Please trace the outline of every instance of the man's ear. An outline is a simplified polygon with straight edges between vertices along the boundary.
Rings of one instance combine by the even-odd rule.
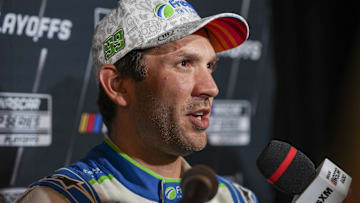
[[[102,66],[99,72],[99,81],[102,86],[104,89],[108,97],[116,104],[124,107],[128,105],[130,101],[129,88],[128,83],[129,83],[131,79],[124,79],[120,77],[117,70],[115,66],[111,64],[107,64],[103,66]]]

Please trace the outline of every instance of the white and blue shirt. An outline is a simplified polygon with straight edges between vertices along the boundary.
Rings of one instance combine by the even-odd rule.
[[[62,198],[67,202],[107,202],[130,203],[134,202],[149,203],[174,203],[179,201],[182,197],[180,186],[181,179],[165,178],[142,166],[137,162],[118,149],[109,139],[105,138],[105,142],[93,148],[85,158],[69,166],[58,169],[55,173],[40,180],[30,185],[30,188],[17,202],[26,202],[40,195],[36,195],[39,189],[49,187],[61,194]],[[209,202],[213,203],[228,202],[245,203],[258,203],[257,198],[252,192],[245,188],[217,175],[219,186],[216,196]],[[183,167],[185,170],[191,168],[183,159]],[[41,194],[48,194],[48,192],[42,192]]]

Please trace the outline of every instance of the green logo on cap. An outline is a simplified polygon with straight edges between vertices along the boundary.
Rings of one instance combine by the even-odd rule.
[[[104,45],[105,59],[107,60],[111,58],[114,54],[118,52],[125,47],[124,33],[123,29],[119,29],[119,30],[115,32],[112,36],[109,37],[105,40]]]
[[[177,194],[176,189],[173,187],[168,187],[167,189],[166,187],[165,193],[165,197],[166,195],[167,199],[172,200],[176,198]]]
[[[162,3],[158,3],[160,4],[157,4],[154,10],[155,14],[159,17],[162,18],[169,18],[174,15],[174,10],[170,5]]]

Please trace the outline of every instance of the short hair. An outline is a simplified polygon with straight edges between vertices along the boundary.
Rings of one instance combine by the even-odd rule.
[[[127,54],[122,58],[115,63],[114,65],[116,68],[120,77],[123,78],[130,78],[137,82],[141,81],[145,79],[147,70],[143,57],[143,50],[133,50]],[[107,128],[109,133],[111,132],[111,125],[116,113],[115,110],[115,103],[109,98],[100,82],[99,83],[99,90],[98,94],[97,103],[98,107],[103,119],[103,121]]]

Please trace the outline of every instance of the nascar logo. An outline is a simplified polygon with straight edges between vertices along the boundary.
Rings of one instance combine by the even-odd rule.
[[[98,133],[102,131],[102,118],[101,114],[87,113],[83,113],[81,117],[80,123],[78,131],[80,132],[78,133]]]

